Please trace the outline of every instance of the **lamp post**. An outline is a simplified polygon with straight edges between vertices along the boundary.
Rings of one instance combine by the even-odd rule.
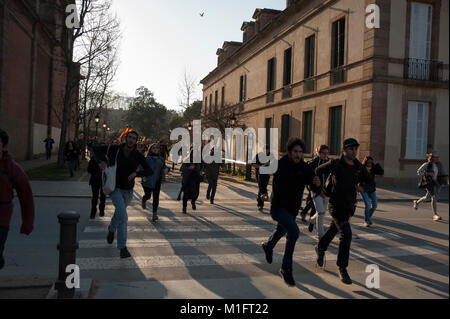
[[[98,113],[97,114],[95,117],[96,131],[96,137],[98,137],[98,123],[99,125],[100,117]]]
[[[236,124],[236,117],[234,111],[233,112],[230,118],[229,117],[229,122],[232,128],[234,128]],[[236,174],[235,163],[233,160],[233,175],[235,175]]]

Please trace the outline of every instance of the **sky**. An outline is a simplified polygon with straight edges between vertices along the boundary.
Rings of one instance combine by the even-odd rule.
[[[202,99],[202,86],[199,82],[217,66],[216,50],[222,46],[224,41],[242,41],[242,33],[240,29],[244,21],[251,21],[255,8],[268,8],[284,10],[286,5],[286,0],[135,0],[114,0],[113,9],[121,22],[121,26],[123,38],[120,47],[120,64],[113,88],[117,92],[133,96],[137,87],[144,86],[153,92],[157,101],[170,109],[182,110],[179,106],[180,93],[179,86],[185,71],[197,81],[196,98]],[[204,17],[199,15],[204,12]]]

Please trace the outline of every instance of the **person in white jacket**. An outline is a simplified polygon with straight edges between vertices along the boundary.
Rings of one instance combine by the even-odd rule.
[[[433,221],[438,221],[442,220],[441,216],[437,213],[437,204],[440,187],[448,184],[448,176],[446,175],[442,164],[439,160],[440,155],[437,151],[433,151],[428,155],[428,161],[420,166],[416,173],[422,178],[421,187],[426,189],[427,192],[425,196],[417,200],[413,200],[413,207],[417,210],[419,205],[423,202],[431,199],[431,205],[434,216],[433,217]]]

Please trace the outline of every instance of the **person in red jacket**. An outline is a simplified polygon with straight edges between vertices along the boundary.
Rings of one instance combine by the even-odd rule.
[[[16,163],[8,153],[7,150],[9,139],[8,135],[4,130],[0,129],[0,269],[3,269],[5,263],[3,253],[9,230],[10,223],[13,210],[13,200],[14,194],[13,189],[16,189],[21,206],[22,222],[20,233],[28,235],[33,231],[34,223],[34,202],[31,188],[27,177],[21,166]]]

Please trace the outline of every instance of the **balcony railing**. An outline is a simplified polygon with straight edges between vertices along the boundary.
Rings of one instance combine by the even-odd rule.
[[[443,75],[443,62],[421,59],[409,58],[405,60],[404,75],[405,79],[409,79],[431,81],[442,81]]]
[[[274,92],[267,92],[266,95],[266,103],[273,103],[274,101]]]
[[[303,92],[304,94],[308,93],[313,92],[316,90],[316,79],[314,78],[307,78],[309,79],[305,79],[303,85]]]
[[[333,86],[338,84],[345,83],[347,79],[347,71],[344,67],[340,67],[335,69],[330,70],[330,85]]]
[[[292,88],[289,86],[285,86],[284,88],[283,86],[282,97],[283,99],[287,98],[291,98],[292,96]]]

